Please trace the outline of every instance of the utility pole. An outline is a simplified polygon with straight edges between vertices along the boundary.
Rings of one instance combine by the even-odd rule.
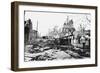
[[[69,24],[69,16],[67,16],[67,22],[66,23],[68,27],[67,26],[68,32],[67,31],[68,35],[68,38],[67,36],[68,41],[68,45],[70,42],[69,38],[70,40],[69,35],[69,27],[70,29]]]
[[[36,35],[36,39],[38,36],[38,21],[37,19],[37,23],[36,32],[37,30]]]
[[[69,17],[68,15],[67,18],[67,22],[68,24]]]

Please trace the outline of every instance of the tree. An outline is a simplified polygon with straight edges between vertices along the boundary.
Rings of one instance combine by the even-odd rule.
[[[53,29],[49,29],[48,35],[55,38],[58,36],[59,36],[59,31],[58,26],[54,26]]]

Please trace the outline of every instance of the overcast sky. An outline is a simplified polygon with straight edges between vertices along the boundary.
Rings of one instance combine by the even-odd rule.
[[[90,24],[86,18],[87,17],[90,21],[91,19],[91,15],[89,14],[78,14],[74,13],[76,14],[68,13],[58,13],[44,12],[38,12],[30,11],[26,11],[25,14],[25,20],[31,19],[32,21],[34,31],[35,29],[36,31],[37,21],[38,23],[38,30],[39,32],[42,36],[47,34],[49,30],[50,28],[51,30],[54,26],[58,26],[60,29],[62,27],[67,18],[68,15],[69,19],[73,19],[74,24],[73,24],[76,30],[80,29],[79,28],[79,24],[84,24],[86,27],[86,29],[90,29],[90,25],[88,24]]]

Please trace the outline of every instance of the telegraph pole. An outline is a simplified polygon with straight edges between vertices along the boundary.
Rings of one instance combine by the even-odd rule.
[[[37,24],[36,31],[37,29],[36,37],[37,39],[38,35],[38,21],[37,19]]]

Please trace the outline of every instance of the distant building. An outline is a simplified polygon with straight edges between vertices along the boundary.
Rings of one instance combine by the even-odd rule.
[[[24,21],[24,40],[26,44],[29,40],[30,38],[30,32],[32,29],[32,24],[31,19],[27,19],[29,20]]]
[[[75,29],[73,25],[73,20],[71,19],[70,21],[69,18],[68,16],[65,22],[64,22],[62,31],[64,35],[68,34],[67,35],[73,34],[72,33]]]
[[[74,37],[73,33],[75,30],[74,26],[73,25],[73,20],[71,20],[73,19],[69,20],[68,16],[67,19],[64,24],[62,30],[63,36],[61,36],[67,39],[68,40],[64,42],[71,44],[73,43],[73,39]]]
[[[38,31],[32,29],[32,23],[31,19],[29,19],[25,21],[24,24],[24,38],[25,44],[30,43],[30,42],[38,37]]]
[[[34,30],[31,30],[29,36],[30,34],[29,39],[29,41],[32,41],[36,39],[37,37],[38,39],[38,31]]]

